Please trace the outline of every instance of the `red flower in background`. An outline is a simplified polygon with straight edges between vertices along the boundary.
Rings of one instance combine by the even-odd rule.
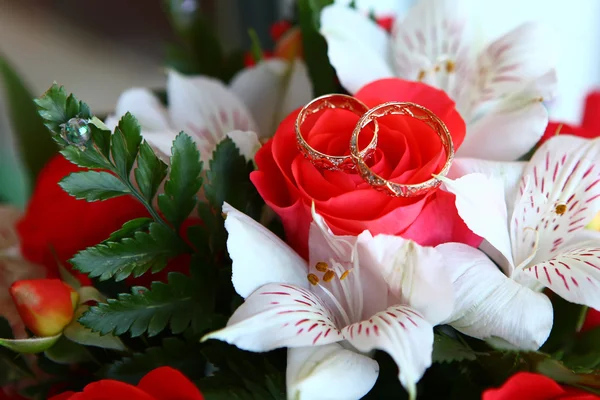
[[[600,397],[582,390],[560,385],[550,378],[539,374],[526,372],[522,372],[514,375],[509,379],[499,388],[486,390],[483,394],[482,400],[586,400],[591,400],[600,399]]]
[[[103,380],[89,384],[84,388],[83,392],[78,393],[72,392],[67,392],[50,398],[50,400],[116,400],[120,399],[135,400],[204,400],[204,398],[196,386],[182,374],[178,371],[169,367],[162,367],[154,370],[149,373],[135,386],[125,383],[113,380]]]
[[[586,98],[581,125],[575,125],[554,121],[550,121],[546,130],[538,145],[539,145],[558,133],[559,134],[570,134],[581,137],[588,138],[600,137],[600,91],[596,91],[590,93]]]
[[[72,270],[68,261],[78,252],[88,247],[96,245],[105,240],[114,232],[120,229],[124,223],[133,219],[150,216],[142,204],[130,196],[122,196],[103,201],[91,202],[76,199],[65,192],[57,183],[62,179],[73,172],[86,171],[68,161],[62,155],[57,155],[42,169],[24,216],[16,226],[20,239],[20,247],[23,257],[32,262],[45,266],[48,278],[58,278],[58,262],[68,268],[85,285],[91,285],[87,276]],[[181,256],[171,261],[168,267],[156,274],[147,273],[140,278],[127,280],[131,284],[148,286],[151,281],[164,281],[169,271],[186,271],[189,264],[189,256]],[[191,221],[187,221],[182,228],[188,227]]]
[[[311,205],[314,200],[317,210],[336,235],[356,235],[368,229],[373,235],[380,234],[400,235],[424,245],[433,245],[453,241],[478,246],[481,240],[468,229],[456,211],[454,195],[441,190],[417,198],[401,198],[391,197],[375,190],[356,173],[319,170],[298,152],[294,126],[298,112],[294,112],[282,122],[273,138],[258,151],[255,159],[259,169],[251,174],[251,179],[266,202],[282,219],[288,242],[302,255],[307,256],[308,231],[311,219]],[[407,116],[389,116],[379,120],[380,126],[378,145],[372,165],[374,171],[385,178],[404,183],[415,183],[427,180],[442,167],[446,159],[439,137],[431,128],[422,122]],[[394,78],[377,81],[365,87],[355,96],[370,107],[389,101],[410,101],[427,107],[443,120],[452,134],[455,148],[459,147],[465,137],[465,124],[455,108],[454,102],[443,92],[424,84]],[[307,120],[303,127],[304,137],[310,145],[320,151],[333,155],[348,154],[350,137],[359,117],[348,111],[336,109],[325,111]]]

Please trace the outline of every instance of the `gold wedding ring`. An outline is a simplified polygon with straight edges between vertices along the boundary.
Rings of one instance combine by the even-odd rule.
[[[437,176],[445,176],[448,172],[454,157],[454,148],[451,135],[446,126],[433,112],[417,104],[406,102],[387,102],[379,105],[367,111],[358,122],[352,134],[350,145],[351,156],[361,177],[375,189],[395,197],[416,197],[430,192],[440,186],[441,181],[435,177],[418,184],[403,184],[392,182],[381,177],[370,169],[362,155],[364,151],[360,151],[358,145],[358,139],[362,130],[371,122],[376,122],[376,119],[389,115],[406,115],[424,122],[436,132],[440,139],[445,150],[447,161]]]
[[[308,144],[301,133],[301,127],[308,117],[321,111],[327,109],[344,109],[352,112],[359,116],[361,116],[369,110],[367,106],[359,100],[351,96],[340,94],[328,94],[315,99],[303,107],[297,117],[295,127],[297,141],[300,152],[319,169],[351,171],[355,169],[356,165],[351,156],[333,156],[317,151]],[[374,126],[374,134],[372,139],[368,146],[357,154],[364,160],[368,160],[371,156],[377,145],[377,136],[379,127],[377,121],[373,120]],[[369,124],[365,123],[362,128]]]

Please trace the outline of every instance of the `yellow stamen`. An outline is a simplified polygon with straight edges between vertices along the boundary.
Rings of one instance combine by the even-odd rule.
[[[426,71],[424,70],[420,70],[418,75],[418,79],[416,80],[421,81],[425,78],[426,74]]]
[[[567,208],[566,204],[557,204],[555,210],[556,214],[561,215],[562,215],[566,212]]]
[[[327,272],[329,268],[328,264],[325,262],[317,262],[315,266],[315,269],[320,272]]]
[[[319,282],[319,278],[314,274],[311,273],[307,275],[307,277],[308,281],[313,285],[317,286]]]
[[[434,71],[437,72],[439,72],[441,68],[439,67],[441,66],[437,65],[434,67]]]
[[[323,281],[328,282],[332,280],[336,276],[334,272],[335,271],[329,270],[328,271],[327,270],[323,276]]]
[[[351,270],[346,270],[345,273],[344,271],[340,277],[340,281],[341,281],[347,278],[349,274],[353,269],[349,269]]]
[[[455,71],[455,67],[456,67],[454,62],[450,60],[449,59],[446,63],[445,68],[447,73],[451,73]]]

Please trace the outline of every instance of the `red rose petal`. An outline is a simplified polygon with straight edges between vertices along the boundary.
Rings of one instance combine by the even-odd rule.
[[[476,235],[469,230],[464,222],[458,215],[455,204],[455,195],[438,189],[429,199],[421,211],[418,217],[408,229],[401,233],[401,236],[413,240],[421,245],[428,246],[435,246],[443,243],[452,242],[459,242],[464,243],[473,247],[478,247],[483,239]]]
[[[586,130],[589,134],[588,138],[592,138],[600,136],[600,91],[594,91],[589,94],[586,98],[584,112],[582,120],[582,128]]]
[[[449,130],[452,136],[455,149],[458,149],[464,140],[466,129],[465,123],[458,112],[455,108],[455,103],[442,91],[421,83],[408,81],[396,78],[389,78],[376,81],[364,86],[355,96],[370,107],[389,101],[403,101],[412,102],[424,106],[438,116],[445,124]]]
[[[169,367],[162,367],[154,370],[147,374],[138,384],[138,388],[148,393],[156,400],[204,400],[204,398],[196,386],[186,377],[181,372]]]
[[[543,375],[527,372],[519,372],[507,380],[502,387],[495,389],[491,389],[487,390],[483,393],[482,400],[515,400],[519,399],[536,400],[570,399],[587,400],[598,399],[599,397],[589,393],[576,389],[569,389],[570,394],[562,387],[552,379]]]

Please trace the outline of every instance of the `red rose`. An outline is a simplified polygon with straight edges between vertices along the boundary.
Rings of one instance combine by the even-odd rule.
[[[482,400],[561,400],[565,399],[576,400],[591,400],[600,399],[600,397],[581,390],[560,385],[550,378],[543,375],[526,372],[521,372],[514,375],[503,384],[500,388],[487,390],[483,393]]]
[[[422,245],[433,245],[453,241],[479,246],[481,239],[470,231],[458,215],[454,203],[456,196],[441,190],[414,198],[394,198],[373,189],[356,173],[319,170],[298,152],[294,126],[298,112],[294,112],[282,122],[273,138],[260,149],[256,156],[258,171],[251,173],[251,179],[266,202],[281,217],[289,243],[302,255],[307,255],[308,230],[311,219],[311,205],[314,200],[317,210],[336,234],[356,235],[367,229],[373,234],[393,234],[412,239]],[[403,183],[418,183],[428,179],[444,165],[446,159],[440,140],[436,133],[422,122],[408,116],[388,116],[380,120],[379,141],[372,164],[373,170],[384,178]],[[371,83],[358,92],[356,97],[370,107],[389,101],[410,101],[427,107],[444,121],[452,135],[455,148],[459,147],[465,136],[465,124],[455,108],[455,104],[444,92],[423,84],[392,78]],[[328,110],[307,120],[303,127],[303,134],[308,143],[316,149],[332,155],[348,154],[350,137],[359,116],[344,110]],[[366,132],[363,139],[368,139]]]
[[[169,367],[162,367],[149,372],[136,386],[113,380],[103,380],[88,384],[81,393],[68,392],[55,396],[51,397],[50,400],[115,400],[119,399],[136,400],[203,400],[204,398],[196,386],[178,371]]]
[[[547,140],[558,133],[559,134],[569,134],[586,138],[595,138],[600,136],[600,90],[589,94],[586,98],[582,121],[580,126],[560,122],[550,121],[546,130],[538,145],[540,145]]]
[[[20,237],[20,246],[23,257],[33,262],[47,267],[47,278],[58,278],[58,262],[70,269],[68,261],[78,252],[88,247],[96,245],[105,240],[114,232],[120,229],[125,222],[142,217],[151,217],[144,206],[131,196],[122,196],[103,201],[91,202],[76,199],[68,194],[57,183],[72,172],[86,171],[68,161],[62,155],[57,155],[44,167],[39,176],[31,199],[24,216],[17,225],[17,230]],[[153,275],[149,273],[134,280],[127,281],[132,284],[147,286],[152,281],[165,281],[168,271],[185,271],[189,262],[189,256],[184,255],[175,259],[160,273]],[[87,276],[71,270],[85,286],[91,282]],[[189,221],[182,225],[188,227]]]

